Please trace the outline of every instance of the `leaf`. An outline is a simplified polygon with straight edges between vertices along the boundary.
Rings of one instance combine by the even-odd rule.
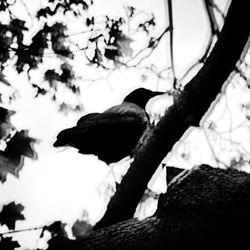
[[[77,238],[83,237],[87,235],[92,229],[92,227],[87,221],[83,220],[76,220],[72,227],[72,232],[74,237],[75,236]]]
[[[86,18],[86,26],[94,25],[95,21],[94,17],[93,16],[90,18]]]
[[[245,160],[243,155],[241,154],[237,157],[235,157],[231,159],[229,167],[234,168],[239,168],[243,166],[247,161]]]
[[[66,36],[65,32],[67,29],[67,28],[64,24],[56,22],[53,26],[50,27],[51,41],[53,50],[56,54],[73,59],[73,54],[70,50],[65,44]]]
[[[86,1],[78,0],[70,0],[66,1],[54,0],[49,0],[49,3],[53,3],[54,5],[54,9],[52,10],[51,8],[47,7],[43,8],[38,11],[36,16],[37,16],[38,20],[41,17],[47,18],[48,16],[52,16],[56,14],[60,9],[60,11],[62,10],[64,14],[68,12],[71,12],[76,16],[80,14],[81,14],[80,9],[80,8],[85,11],[88,10],[89,6],[89,5]],[[91,0],[90,3],[92,6],[93,2],[93,1]],[[76,7],[78,7],[77,11],[76,12]]]
[[[20,33],[20,30],[24,30],[28,31],[28,29],[25,25],[25,21],[17,18],[13,19],[12,19],[10,23],[11,28],[17,32],[18,33]]]
[[[69,63],[65,62],[66,63],[63,63],[60,67],[62,71],[62,74],[60,76],[60,81],[64,83],[71,84],[71,82],[75,77],[72,67]]]
[[[8,10],[8,8],[10,4],[6,1],[1,1],[0,4],[0,11],[5,11],[7,8]]]
[[[17,178],[19,177],[19,173],[23,166],[23,157],[16,158],[10,157],[4,152],[2,151],[0,151],[0,180],[3,184],[6,180],[6,177],[9,172],[11,174]]]
[[[39,20],[40,18],[41,17],[47,18],[48,15],[52,15],[51,16],[55,14],[49,7],[47,7],[39,9],[36,15],[36,16]]]
[[[0,107],[0,120],[1,124],[3,122],[9,122],[9,119],[11,115],[15,114],[15,111],[6,109],[7,108]]]
[[[5,84],[5,85],[10,86],[10,84],[8,80],[6,80],[6,78],[2,71],[0,71],[0,81]]]
[[[13,38],[14,38],[12,33],[10,32],[9,27],[10,26],[6,25],[0,23],[0,39],[1,43],[0,50],[0,60],[2,64],[7,61],[10,57],[10,53],[9,49],[8,49],[12,42],[13,42]]]
[[[72,52],[70,51],[69,47],[67,47],[64,45],[65,39],[61,37],[58,37],[56,41],[55,39],[53,43],[52,41],[52,48],[55,53],[61,56],[68,57],[72,59],[74,58],[72,57],[74,57]]]
[[[148,34],[149,32],[150,27],[154,27],[156,25],[155,20],[155,18],[153,14],[152,17],[148,20],[144,21],[146,22],[141,23],[138,25],[138,29],[141,29]]]
[[[37,140],[28,136],[28,131],[26,130],[22,130],[20,131],[15,133],[15,135],[7,142],[7,146],[5,150],[5,153],[10,156],[14,158],[16,157],[18,158],[23,155],[28,157],[34,159],[37,157],[36,153],[33,147],[34,142],[38,141]]]
[[[3,122],[1,123],[0,124],[0,139],[2,139],[8,137],[8,136],[10,133],[13,127],[12,124],[11,124],[8,122]]]
[[[10,122],[10,116],[14,114],[15,114],[15,112],[11,110],[6,109],[2,107],[0,107],[0,139],[1,139],[8,136],[13,128],[13,126]]]
[[[38,57],[34,55],[32,55],[28,49],[29,48],[25,49],[27,50],[19,49],[16,53],[17,58],[18,58],[15,66],[18,73],[20,73],[24,70],[24,66],[27,64],[29,66],[29,70],[37,68],[38,64],[42,62],[42,57]]]
[[[49,82],[50,87],[56,88],[57,84],[56,85],[56,81],[59,81],[60,80],[60,76],[54,69],[52,70],[47,70],[44,75],[44,80]]]
[[[79,95],[80,93],[80,88],[77,86],[73,84],[72,83],[69,87],[71,91],[75,94]]]
[[[18,247],[20,247],[19,243],[17,241],[13,241],[12,238],[13,237],[1,237],[0,245],[0,249],[3,250],[13,250],[17,248]]]
[[[51,224],[47,226],[44,226],[44,227],[41,233],[41,237],[43,237],[44,231],[49,231],[51,233],[52,237],[52,238],[57,236],[66,237],[67,237],[67,231],[66,233],[65,228],[66,224],[61,222],[62,221],[56,221]]]
[[[72,249],[72,247],[73,241],[67,238],[59,236],[57,236],[52,238],[47,242],[48,244],[48,248],[45,250],[67,250]]]
[[[15,204],[14,200],[13,202],[3,206],[2,210],[0,213],[0,222],[2,225],[4,224],[10,229],[14,230],[16,221],[25,219],[24,215],[20,212],[22,212],[24,208],[23,205],[19,204]]]
[[[32,84],[32,87],[36,89],[36,91],[35,98],[39,96],[40,95],[45,95],[48,91],[46,89],[42,88],[39,86],[35,84]]]
[[[50,33],[52,37],[51,40],[57,39],[59,37],[66,37],[65,32],[67,30],[67,26],[60,22],[57,22],[53,24],[50,28]]]
[[[59,106],[59,111],[62,112],[62,111],[66,113],[65,114],[70,110],[69,105],[68,105],[64,102],[62,102]]]
[[[81,113],[84,109],[83,105],[81,104],[79,104],[74,107],[74,111],[78,112],[81,111]]]
[[[40,30],[33,36],[31,44],[29,46],[29,53],[33,55],[42,57],[46,48],[48,48],[48,41],[47,37],[50,30],[48,26],[47,25],[43,25],[45,26]]]
[[[24,31],[28,31],[28,29],[25,25],[25,21],[21,20],[22,19],[14,18],[16,19],[12,19],[9,25],[9,29],[13,35],[15,38],[16,36],[18,46],[19,48],[23,48],[24,47],[23,40],[24,35],[23,33]]]
[[[0,170],[0,181],[1,183],[5,183],[6,181],[7,176],[7,172],[5,171],[1,172]]]

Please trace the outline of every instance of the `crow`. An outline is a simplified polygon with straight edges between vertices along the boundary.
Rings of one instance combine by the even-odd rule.
[[[53,145],[54,147],[69,146],[79,149],[79,153],[86,154],[94,154],[101,160],[108,164],[116,162],[131,154],[149,123],[149,118],[145,110],[146,104],[152,97],[163,94],[165,92],[156,92],[143,88],[139,88],[128,94],[120,105],[114,106],[101,113],[90,113],[80,118],[75,126],[61,131],[57,136],[57,138]]]

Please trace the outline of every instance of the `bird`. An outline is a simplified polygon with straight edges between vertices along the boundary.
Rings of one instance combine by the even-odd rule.
[[[77,122],[76,126],[62,130],[57,136],[57,138],[53,145],[54,147],[69,146],[76,148],[79,153],[96,155],[99,159],[109,164],[117,162],[126,157],[131,155],[131,154],[149,123],[149,117],[145,110],[146,105],[149,100],[150,99],[155,96],[164,94],[164,92],[154,91],[143,88],[138,88],[127,95],[121,104],[110,108],[101,113],[90,113],[81,117]]]

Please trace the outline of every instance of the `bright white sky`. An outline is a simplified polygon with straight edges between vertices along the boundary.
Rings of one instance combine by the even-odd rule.
[[[62,150],[54,149],[52,145],[58,132],[63,129],[74,125],[77,120],[82,114],[71,114],[66,116],[57,112],[57,108],[44,98],[33,99],[31,90],[24,75],[17,76],[10,69],[6,74],[10,82],[20,82],[20,98],[14,106],[18,112],[13,121],[19,129],[29,129],[30,135],[41,140],[40,144],[36,146],[39,158],[36,162],[27,159],[18,179],[8,175],[7,182],[0,187],[0,204],[5,204],[14,200],[25,205],[24,213],[26,220],[17,224],[17,228],[26,228],[44,225],[59,220],[71,224],[77,219],[81,218],[83,209],[88,210],[90,221],[93,223],[99,220],[105,210],[106,199],[104,193],[108,180],[113,181],[108,166],[93,156],[80,155],[73,149]],[[175,61],[177,75],[183,74],[184,69],[199,56],[208,37],[207,20],[203,11],[202,0],[174,0]],[[157,82],[157,78],[150,76],[143,84],[137,71],[120,69],[111,76],[107,82],[106,80],[82,84],[82,100],[86,113],[100,111],[120,102],[129,91],[139,86],[164,90],[166,82]],[[135,1],[107,0],[95,0],[94,15],[100,15],[105,14],[118,16],[123,15],[123,5],[131,5],[155,14],[159,24],[156,30],[160,33],[165,27],[166,16],[164,0],[139,0]],[[206,154],[198,154],[189,161],[182,161],[180,167],[190,167],[190,164],[208,161],[211,156],[210,149],[202,131],[197,131],[190,136],[185,144],[170,155],[170,163],[176,164],[175,157],[182,149],[188,154],[192,150],[197,150],[199,143],[204,146]],[[166,48],[168,39],[163,39],[158,49],[151,60],[161,68],[165,67],[169,58]],[[22,245],[30,248],[38,247],[40,243],[34,241],[40,231],[15,235]],[[84,72],[84,78],[94,78],[104,75],[99,70],[95,74],[76,59],[75,64],[78,69]],[[162,179],[156,184],[155,189],[165,191]],[[232,96],[241,95],[241,87],[235,87]],[[32,0],[25,0],[29,7],[36,9],[37,7]],[[36,72],[35,79],[41,82],[42,76],[41,72]],[[76,25],[72,25],[72,33],[80,28]],[[48,63],[54,63],[48,59]],[[3,226],[2,231],[7,230]],[[222,104],[221,109],[226,105]],[[187,151],[184,150],[187,146]]]

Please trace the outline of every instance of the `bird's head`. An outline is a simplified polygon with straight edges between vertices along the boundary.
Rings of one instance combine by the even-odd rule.
[[[124,98],[123,102],[126,102],[133,103],[139,106],[144,109],[145,109],[146,105],[150,99],[154,97],[155,96],[164,94],[164,92],[155,91],[155,92],[148,89],[143,88],[139,88],[133,91]]]

